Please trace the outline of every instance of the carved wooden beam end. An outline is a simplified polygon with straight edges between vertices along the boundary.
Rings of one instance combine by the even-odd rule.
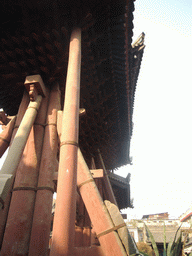
[[[45,97],[46,95],[46,89],[42,79],[40,75],[34,75],[30,76],[27,76],[25,81],[24,84],[29,94],[30,100],[31,101],[35,101],[38,95],[42,95],[40,96]]]

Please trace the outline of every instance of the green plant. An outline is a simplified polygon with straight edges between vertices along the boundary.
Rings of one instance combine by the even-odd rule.
[[[163,256],[166,256],[166,237],[165,226],[165,222],[164,225],[164,245]]]
[[[145,253],[141,251],[140,250],[141,255],[146,256],[150,256],[150,255]]]
[[[148,233],[151,240],[152,245],[156,256],[159,256],[159,252],[157,246],[157,245],[153,236],[151,232],[145,223],[144,224],[145,228]]]
[[[179,256],[182,244],[181,238],[182,234],[181,233],[179,237],[176,242],[176,238],[181,227],[181,225],[177,230],[174,237],[173,241],[171,241],[168,245],[166,256],[177,256],[177,255]]]
[[[181,226],[178,228],[175,234],[173,241],[172,241],[168,244],[168,248],[166,248],[166,238],[165,225],[164,227],[164,250],[163,255],[166,256],[179,256],[182,248],[182,234],[180,234],[177,240],[176,242],[176,240],[178,233],[179,229],[180,231]],[[159,256],[159,252],[157,246],[157,245],[153,236],[146,224],[144,223],[145,228],[149,235],[152,245],[153,248],[156,256]],[[192,256],[192,254],[190,255],[191,256]]]

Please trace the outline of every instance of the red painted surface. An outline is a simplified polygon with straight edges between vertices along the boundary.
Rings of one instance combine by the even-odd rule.
[[[69,52],[69,59],[66,84],[65,95],[64,110],[62,124],[61,144],[60,155],[57,189],[57,198],[54,221],[52,243],[50,254],[51,256],[68,255],[73,255],[72,251],[74,247],[75,237],[76,202],[77,157],[77,145],[75,145],[78,141],[79,119],[80,78],[81,58],[81,29],[74,29],[71,36]]]
[[[5,201],[4,209],[0,211],[0,246],[2,243],[4,232],[5,227],[8,213],[11,197],[11,191],[12,187],[11,187],[7,197]],[[18,127],[24,115],[29,103],[29,97],[27,93],[25,91],[19,108],[15,124],[15,127],[13,131],[12,134],[11,142],[12,142],[16,133],[18,128],[15,128]]]
[[[44,188],[46,189],[41,190],[37,190],[33,220],[29,251],[29,255],[34,256],[38,256],[47,255],[47,253],[49,246],[50,231],[52,216],[52,206],[53,192],[47,189],[46,188],[54,189],[53,176],[54,172],[57,171],[57,167],[58,167],[56,163],[57,159],[58,142],[57,131],[57,111],[61,109],[60,102],[60,94],[59,87],[57,84],[52,90],[50,94],[48,110],[46,123],[45,130],[43,147],[39,174],[38,183],[38,188]]]
[[[17,133],[18,128],[22,120],[27,108],[29,104],[29,96],[27,92],[25,90],[23,96],[23,97],[19,108],[15,124],[15,128],[14,128],[11,140],[11,141],[10,145],[11,144],[14,138],[16,133]]]
[[[181,222],[183,222],[187,220],[188,218],[192,216],[192,212],[190,212],[190,213],[186,215],[186,216],[181,219]]]
[[[82,199],[79,195],[79,199],[77,205],[78,209],[77,207],[78,216],[76,221],[76,225],[77,225],[75,229],[75,246],[78,247],[83,246],[83,231],[84,221],[85,207],[83,203]]]
[[[4,235],[1,253],[2,256],[13,255],[28,255],[30,237],[33,215],[36,192],[34,189],[25,189],[25,190],[12,191],[12,197],[8,215],[8,217]],[[25,187],[36,188],[40,161],[44,131],[44,127],[38,123],[44,124],[46,116],[48,99],[44,97],[35,122],[36,123],[31,130],[27,143],[25,147],[24,152],[17,171],[14,185],[14,189],[18,187]]]
[[[83,246],[83,227],[77,226],[75,228],[75,247],[79,247]]]
[[[78,151],[78,162],[77,183],[78,187],[83,184],[79,189],[82,198],[87,210],[92,223],[95,230],[97,234],[99,234],[113,227],[113,224],[101,197],[96,185],[94,181],[83,183],[92,179],[92,176],[79,149]],[[100,237],[99,240],[103,251],[105,255],[113,255],[115,256],[126,255],[122,245],[115,231],[109,233]]]
[[[11,140],[12,135],[16,119],[16,117],[14,117],[9,123],[5,129],[1,132],[0,137],[1,137],[0,140],[0,157],[2,157],[2,156],[8,147]]]
[[[72,255],[75,256],[106,256],[106,253],[105,255],[101,247],[102,246],[93,246],[91,247],[80,247],[74,248],[73,253]],[[117,254],[115,255],[117,256]]]
[[[91,246],[91,222],[87,211],[85,207],[84,219],[84,223],[83,236],[83,246]]]
[[[104,181],[105,187],[106,199],[107,199],[114,204],[117,205],[117,202],[113,192],[111,184],[109,180],[107,170],[106,170],[102,156],[99,150],[98,151],[99,158],[104,172],[103,183]],[[97,183],[100,184],[100,181]],[[101,190],[102,191],[102,187],[100,188]],[[104,192],[100,192],[102,193]],[[101,195],[102,197],[102,194]]]

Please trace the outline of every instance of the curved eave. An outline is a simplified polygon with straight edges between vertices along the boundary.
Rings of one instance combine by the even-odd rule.
[[[114,194],[116,198],[119,209],[124,209],[129,207],[132,208],[134,207],[131,205],[130,192],[130,174],[125,178],[122,177],[113,173],[109,173],[109,175],[108,176],[114,192]]]
[[[145,47],[144,42],[145,38],[145,34],[142,32],[135,42],[132,45],[132,67],[131,71],[132,75],[132,89],[131,93],[132,97],[132,109],[133,111],[135,95],[136,87],[140,70],[142,60],[144,52]],[[133,115],[133,112],[132,113]]]
[[[192,216],[192,212],[189,213],[180,220],[182,222],[186,221]]]

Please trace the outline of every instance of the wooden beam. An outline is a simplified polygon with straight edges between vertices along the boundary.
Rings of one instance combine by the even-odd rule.
[[[52,178],[54,172],[58,166],[56,162],[57,157],[58,143],[56,123],[57,123],[57,112],[60,108],[60,94],[59,85],[55,84],[50,93],[48,110],[47,113],[45,131],[43,145],[41,161],[38,180],[38,189],[36,193],[36,197],[32,228],[31,235],[29,251],[28,255],[31,256],[35,255],[38,256],[46,255],[46,253],[49,247],[50,230],[52,217],[51,213],[52,211],[52,205],[54,188],[54,184]]]
[[[5,128],[0,134],[0,157],[1,157],[9,146],[11,139],[12,134],[14,127],[16,119],[16,116],[11,119],[11,120]]]
[[[29,246],[32,224],[36,193],[36,189],[38,180],[39,170],[43,142],[44,132],[44,125],[46,120],[46,116],[48,103],[48,92],[46,97],[43,99],[36,118],[35,119],[35,123],[30,130],[30,131],[22,156],[21,160],[17,169],[14,185],[12,192],[12,196],[9,211],[8,217],[3,240],[2,249],[1,251],[2,255],[28,255]],[[32,110],[37,113],[37,110],[29,107],[27,111]],[[28,104],[34,103],[38,103],[35,101]],[[39,97],[43,97],[38,95],[37,98]],[[22,131],[25,133],[25,130]]]
[[[122,244],[116,232],[112,230],[114,226],[111,219],[98,190],[91,173],[88,168],[82,155],[82,154],[79,148],[78,153],[78,161],[77,184],[82,198],[87,210],[95,231],[99,239],[100,244],[103,251],[105,255],[121,256],[125,256],[126,254]]]
[[[91,174],[92,174],[93,178],[103,178],[104,177],[104,173],[103,169],[96,169],[94,170],[90,170]]]
[[[94,256],[106,256],[106,253],[105,255],[101,247],[102,246],[92,246],[90,247],[75,247],[74,249],[73,256],[91,256],[89,255]]]
[[[0,248],[2,244],[2,240],[4,235],[4,230],[6,223],[8,213],[11,197],[11,192],[13,184],[13,180],[8,191],[7,196],[4,202],[4,206],[3,210],[0,210]],[[29,103],[29,97],[27,93],[28,92],[24,92],[22,100],[20,105],[19,108],[16,120],[14,129],[12,133],[12,136],[10,144],[10,146],[14,139],[14,137],[22,120]]]
[[[3,207],[3,202],[5,199],[7,195],[8,191],[7,183],[11,184],[11,181],[14,177],[14,175],[19,164],[21,157],[23,153],[24,149],[26,143],[33,124],[37,115],[40,105],[41,105],[42,97],[41,95],[37,94],[34,100],[30,102],[17,132],[10,148],[7,156],[1,169],[0,174],[1,175],[2,175],[0,195],[1,201]],[[44,85],[42,81],[39,85],[37,82],[39,88],[44,88]],[[6,173],[7,178],[5,179],[4,177]]]
[[[113,192],[111,184],[109,180],[107,171],[105,167],[103,159],[99,149],[98,150],[98,154],[104,171],[104,180],[105,188],[108,199],[111,203],[113,203],[118,206],[116,199]]]

